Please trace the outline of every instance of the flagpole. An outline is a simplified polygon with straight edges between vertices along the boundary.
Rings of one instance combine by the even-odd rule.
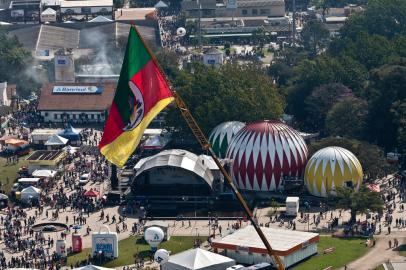
[[[176,103],[184,119],[188,125],[194,135],[204,150],[208,151],[221,172],[231,188],[245,212],[256,231],[266,248],[270,257],[275,259],[275,263],[278,270],[285,270],[283,263],[279,256],[275,254],[275,253],[266,237],[258,224],[254,219],[253,213],[248,206],[246,202],[237,188],[234,184],[230,176],[220,162],[217,156],[214,152],[209,142],[194,118],[188,109],[186,105],[178,93],[170,83],[166,76],[161,69],[159,64],[151,50],[143,38],[135,25],[132,25],[140,38],[140,39],[150,56],[152,60],[165,80],[169,85],[174,97]]]

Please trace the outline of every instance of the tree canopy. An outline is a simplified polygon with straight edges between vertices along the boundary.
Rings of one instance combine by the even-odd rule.
[[[329,197],[329,199],[334,205],[337,208],[351,211],[351,215],[350,222],[351,224],[355,223],[356,219],[356,214],[359,213],[365,214],[369,211],[374,212],[378,212],[383,210],[384,204],[383,200],[380,198],[379,193],[373,192],[364,186],[361,186],[359,190],[357,191],[351,188],[343,187],[336,187],[335,194]]]
[[[29,74],[33,65],[33,60],[30,53],[23,48],[22,44],[18,41],[16,37],[9,37],[5,31],[0,27],[0,82],[5,81],[12,84],[14,83],[18,83],[17,88],[19,94],[23,96],[27,95],[32,91],[37,90],[39,85],[34,79],[34,77]]]
[[[282,115],[284,107],[284,102],[283,98],[277,90],[263,68],[254,64],[250,65],[226,64],[218,69],[206,67],[205,65],[195,63],[193,68],[194,72],[191,74],[185,71],[181,71],[174,83],[177,90],[185,101],[193,115],[206,133],[210,132],[217,124],[226,121],[236,120],[246,122],[268,119],[279,119]],[[168,125],[178,126],[185,121],[179,119],[180,115],[177,110],[171,110],[168,117]],[[188,129],[184,131],[190,133]]]
[[[285,51],[291,55],[276,58],[274,66],[269,68],[269,75],[272,76],[284,95],[287,103],[286,112],[294,116],[298,127],[303,130],[313,132],[321,132],[322,136],[340,136],[368,141],[371,145],[376,143],[386,151],[400,150],[403,154],[406,150],[405,141],[405,93],[404,89],[406,75],[405,71],[406,53],[406,1],[400,0],[369,0],[364,11],[350,15],[341,29],[339,35],[332,39],[323,39],[323,45],[326,49],[317,50],[317,56],[310,59],[297,58],[301,49],[314,56],[314,45],[303,41],[313,41],[310,30],[319,24],[312,21],[306,24],[302,32],[302,47]],[[334,1],[318,0],[312,2],[320,8],[337,7],[350,1]],[[335,99],[339,85],[348,88],[352,93],[350,98],[342,99]],[[283,68],[280,72],[275,70],[278,66]],[[303,39],[303,35],[308,35],[308,39]],[[330,98],[333,102],[325,102]],[[317,93],[322,90],[323,94]]]

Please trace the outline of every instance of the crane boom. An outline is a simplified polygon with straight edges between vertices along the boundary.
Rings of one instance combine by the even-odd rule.
[[[173,94],[176,104],[180,111],[183,117],[186,122],[203,149],[208,151],[234,193],[245,212],[250,221],[266,248],[270,257],[273,258],[277,269],[280,270],[285,270],[284,264],[278,255],[276,255],[269,242],[265,236],[257,222],[254,219],[253,213],[252,213],[244,199],[233,182],[230,176],[223,166],[220,162],[210,145],[206,137],[199,126],[182,99],[178,93],[170,83],[166,76],[162,71],[158,62],[149,47],[145,42],[138,30],[135,26],[133,26],[156,66],[157,66],[159,71],[165,79],[167,83],[171,86],[171,90]]]

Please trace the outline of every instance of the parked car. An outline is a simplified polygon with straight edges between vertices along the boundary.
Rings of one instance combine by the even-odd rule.
[[[231,270],[242,269],[245,267],[242,265],[236,265],[226,268],[226,270]]]
[[[79,184],[81,185],[85,185],[89,182],[90,178],[90,173],[84,173],[86,174],[82,174],[79,179]]]
[[[273,269],[271,264],[267,263],[261,263],[254,265],[245,267],[240,270],[269,270]]]

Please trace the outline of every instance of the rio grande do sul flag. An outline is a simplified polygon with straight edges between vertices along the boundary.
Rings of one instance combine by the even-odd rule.
[[[105,126],[102,138],[99,144],[100,151],[110,162],[120,167],[124,165],[130,156],[135,150],[138,145],[145,130],[156,115],[170,103],[172,102],[173,98],[171,91],[158,66],[156,65],[135,28],[131,27],[123,63],[116,91]]]

